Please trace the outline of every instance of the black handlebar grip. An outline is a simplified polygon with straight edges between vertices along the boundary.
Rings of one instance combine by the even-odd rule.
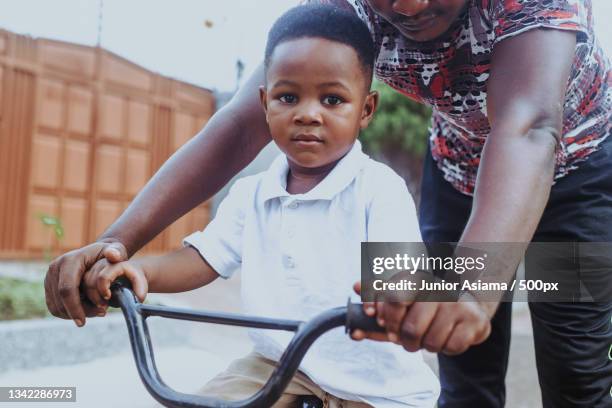
[[[120,306],[116,298],[115,290],[119,288],[124,287],[132,290],[132,285],[129,279],[124,276],[121,276],[115,280],[111,284],[111,297],[109,300],[109,305],[118,309]]]
[[[363,304],[359,303],[351,303],[349,298],[347,306],[347,314],[345,328],[347,333],[351,333],[355,330],[359,329],[368,332],[385,332],[385,328],[379,326],[376,320],[376,317],[366,315],[363,309]]]

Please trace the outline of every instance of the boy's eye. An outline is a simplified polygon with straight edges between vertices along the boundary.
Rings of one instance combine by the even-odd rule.
[[[343,101],[340,97],[332,95],[330,95],[324,97],[322,102],[325,104],[330,105],[338,105],[342,103]]]
[[[291,104],[296,102],[297,101],[297,97],[294,95],[288,94],[284,94],[286,95],[281,95],[279,98],[280,101],[284,103],[288,103]]]

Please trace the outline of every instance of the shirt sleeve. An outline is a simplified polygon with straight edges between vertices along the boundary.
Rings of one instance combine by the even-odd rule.
[[[591,19],[591,8],[590,1],[578,0],[493,0],[491,4],[492,10],[491,20],[495,36],[494,45],[502,40],[535,28],[547,28],[574,31],[578,32],[577,42],[586,42],[590,35]]]
[[[239,179],[232,187],[226,197],[221,203],[213,220],[207,225],[203,231],[198,231],[184,238],[183,245],[194,247],[200,254],[220,276],[226,279],[230,277],[241,267],[242,259],[242,240],[245,216],[245,205],[248,201],[246,187]]]
[[[390,169],[386,169],[386,171],[376,177],[376,188],[368,208],[367,233],[368,241],[373,242],[422,242],[414,200],[410,194],[404,180]]]

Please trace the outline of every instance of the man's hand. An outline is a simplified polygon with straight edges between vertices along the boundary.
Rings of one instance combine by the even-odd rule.
[[[490,321],[494,307],[473,301],[443,302],[380,302],[364,304],[364,312],[370,316],[376,316],[379,324],[387,329],[387,333],[366,333],[358,330],[354,332],[352,336],[355,340],[367,339],[382,341],[390,341],[402,345],[407,351],[416,351],[423,348],[432,352],[441,352],[451,356],[462,353],[471,346],[479,344],[487,339],[491,331]],[[360,283],[356,283],[355,288],[356,292],[360,293]]]
[[[45,280],[45,289],[46,303],[49,310],[54,316],[66,319],[73,319],[79,328],[85,324],[86,317],[91,317],[103,313],[106,308],[97,307],[81,296],[79,290],[83,275],[100,260],[105,258],[109,263],[115,263],[127,260],[128,256],[125,246],[118,242],[97,242],[81,248],[71,251],[57,258],[50,265]]]

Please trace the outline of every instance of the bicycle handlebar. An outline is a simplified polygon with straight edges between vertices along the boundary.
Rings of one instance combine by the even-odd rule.
[[[344,325],[347,333],[360,329],[366,331],[385,331],[376,322],[376,318],[367,316],[363,311],[362,304],[349,302],[347,306],[335,308],[323,312],[307,322],[300,321],[255,317],[231,313],[200,311],[142,304],[136,298],[127,279],[119,278],[111,286],[112,295],[109,304],[114,307],[120,307],[127,323],[131,346],[140,377],[148,391],[158,402],[169,407],[214,408],[270,407],[277,401],[293,376],[308,349],[317,338],[327,331]],[[150,315],[176,319],[257,328],[293,331],[295,334],[279,361],[278,365],[262,389],[249,398],[238,401],[227,401],[210,397],[187,394],[175,391],[163,382],[155,364],[150,336],[146,320]]]

